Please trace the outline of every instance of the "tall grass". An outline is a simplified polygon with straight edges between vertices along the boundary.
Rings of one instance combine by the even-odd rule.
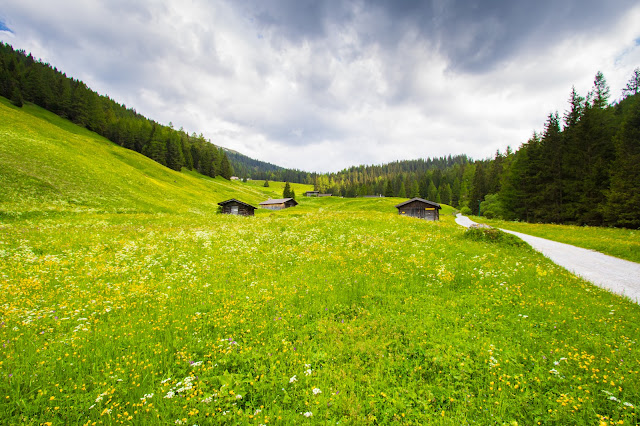
[[[230,197],[244,188],[257,199],[269,194],[241,184],[154,169],[153,163],[142,162],[129,172],[161,182],[175,202],[149,196],[147,204],[134,204],[134,211],[117,210],[141,194],[96,200],[87,185],[55,197],[49,189],[24,179],[2,192],[12,200],[0,224],[0,419],[7,424],[410,424],[637,424],[640,399],[639,306],[580,280],[527,247],[505,241],[467,239],[446,208],[437,223],[398,216],[393,199],[303,199],[297,208],[247,218],[213,214],[211,197]],[[13,135],[28,150],[60,129],[18,112],[10,113],[30,124],[31,136]],[[52,180],[83,165],[71,162],[45,172]],[[78,209],[62,203],[84,193],[89,207]],[[19,198],[23,192],[34,194],[37,210]],[[179,189],[171,189],[173,180],[188,187],[181,202]],[[115,175],[104,186],[128,186]],[[86,155],[85,168],[105,160]],[[14,132],[12,125],[0,120],[0,132]],[[73,139],[73,134],[60,133],[60,140]],[[130,153],[105,145],[124,157]],[[84,143],[99,143],[84,135]]]

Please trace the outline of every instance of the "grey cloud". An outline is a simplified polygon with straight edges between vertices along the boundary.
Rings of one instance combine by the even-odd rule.
[[[407,32],[417,31],[423,40],[427,40],[438,47],[441,54],[449,59],[451,69],[473,73],[484,72],[498,65],[520,49],[546,45],[570,34],[598,31],[609,26],[636,4],[635,0],[615,0],[604,2],[597,0],[570,0],[559,2],[555,0],[527,1],[499,0],[480,1],[456,0],[405,1],[387,0],[369,0],[342,2],[330,0],[308,1],[286,0],[270,0],[257,2],[244,1],[245,8],[259,24],[274,31],[291,42],[328,37],[330,28],[351,26],[356,24],[358,13],[369,13],[377,17],[371,26],[357,28],[362,40],[369,44],[377,44],[391,50],[399,44]]]

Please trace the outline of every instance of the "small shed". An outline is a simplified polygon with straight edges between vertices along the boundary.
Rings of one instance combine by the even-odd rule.
[[[292,198],[284,198],[280,199],[270,199],[266,201],[259,203],[259,206],[266,209],[275,210],[279,210],[291,207],[298,205],[298,203]]]
[[[437,203],[419,198],[413,198],[405,202],[399,204],[395,206],[398,210],[398,214],[433,221],[439,220],[439,211],[442,207]]]
[[[227,214],[247,216],[254,216],[255,207],[251,205],[235,199],[231,199],[218,203],[222,208],[222,213]]]
[[[307,197],[318,197],[319,195],[319,191],[306,191],[305,193],[304,191],[304,196]]]

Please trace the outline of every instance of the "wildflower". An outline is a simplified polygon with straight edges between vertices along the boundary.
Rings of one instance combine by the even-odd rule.
[[[195,362],[191,361],[191,366],[194,367],[201,366],[203,363],[203,361],[199,361]]]
[[[162,379],[161,384],[163,384],[169,381],[170,380],[172,379],[170,378],[168,378],[163,380]]]
[[[312,370],[310,369],[308,369],[304,372],[306,373],[304,374],[308,376],[312,374]]]
[[[312,412],[308,412],[310,411],[306,412],[303,415],[308,418],[312,417]]]
[[[297,378],[295,374],[294,376],[289,379],[289,383],[293,383],[293,382],[297,381]]]
[[[238,394],[237,396],[236,394],[236,399],[242,399],[242,395]]]
[[[170,390],[164,397],[165,398],[169,399],[173,398],[175,394],[174,392]]]
[[[557,375],[560,373],[555,369],[551,369],[549,372],[553,374]]]
[[[153,397],[155,395],[152,393],[150,394],[146,394],[140,399],[142,400],[149,399]]]
[[[312,391],[314,395],[318,395],[317,394],[321,393],[321,390],[318,388],[313,388],[313,390]]]
[[[623,405],[631,408],[634,408],[634,405],[628,402],[624,402]]]

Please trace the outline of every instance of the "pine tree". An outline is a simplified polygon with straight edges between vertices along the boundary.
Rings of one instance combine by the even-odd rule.
[[[436,202],[437,196],[437,189],[433,181],[430,181],[429,184],[427,194],[427,200],[430,201]]]
[[[607,222],[612,225],[636,229],[640,228],[640,179],[640,140],[640,99],[635,99],[630,111],[625,118],[615,137],[615,150],[616,156],[612,169],[610,190],[608,194],[608,201],[605,213]]]
[[[391,180],[387,180],[386,183],[384,193],[385,197],[392,197],[394,196],[393,187]]]
[[[270,185],[269,186],[269,181],[267,180],[266,179],[263,185],[263,187],[269,187]]]
[[[224,178],[228,180],[230,179],[233,174],[233,169],[226,154],[227,153],[222,152],[222,155],[220,169],[220,175]]]
[[[292,198],[291,195],[291,188],[289,182],[285,182],[285,184],[283,192],[283,198]]]
[[[20,108],[22,108],[23,104],[23,98],[18,84],[14,84],[13,87],[11,94],[11,99],[10,99],[12,104]]]
[[[623,90],[623,96],[637,95],[640,91],[640,68],[634,68],[633,74],[631,78]]]
[[[452,197],[452,192],[451,187],[447,182],[440,190],[440,202],[447,205],[451,205],[452,203],[451,199]]]
[[[610,90],[602,72],[598,71],[594,79],[594,87],[592,93],[593,100],[591,105],[595,108],[605,108],[608,104],[608,99],[610,94]]]

